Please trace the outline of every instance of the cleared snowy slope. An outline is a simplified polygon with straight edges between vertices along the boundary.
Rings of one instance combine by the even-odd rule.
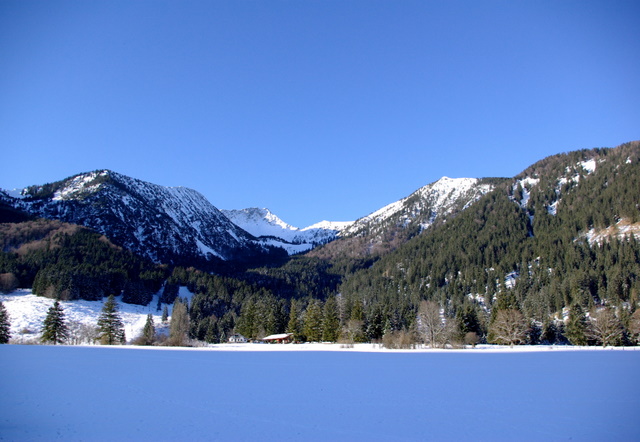
[[[54,303],[53,299],[35,295],[29,290],[21,289],[8,294],[0,294],[0,299],[3,303],[8,313],[11,327],[12,338],[17,342],[31,343],[39,341],[43,322],[48,310]],[[152,314],[156,327],[161,327],[161,321],[162,311],[157,310],[159,292],[154,297],[148,306],[143,306],[118,302],[120,315],[124,323],[127,342],[131,341],[141,334],[148,314]],[[103,306],[104,301],[94,301],[77,300],[73,301],[60,301],[68,324],[81,324],[95,326]],[[178,296],[184,298],[191,299],[192,295],[185,287],[181,287]],[[168,305],[168,311],[171,315],[172,305]]]

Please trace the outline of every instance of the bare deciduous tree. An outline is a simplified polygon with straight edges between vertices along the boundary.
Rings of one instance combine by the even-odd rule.
[[[505,309],[498,312],[494,321],[489,328],[489,335],[492,342],[509,346],[524,344],[527,339],[527,331],[529,327],[527,321],[520,311],[515,309]]]
[[[621,323],[612,308],[604,308],[592,312],[589,321],[589,325],[587,328],[587,334],[588,338],[600,343],[603,347],[619,345],[621,343],[623,335],[623,328]]]
[[[421,301],[418,312],[418,329],[423,335],[425,343],[433,348],[436,347],[444,347],[451,339],[455,332],[455,326],[454,321],[447,321],[441,314],[440,307],[435,301]]]
[[[77,321],[70,321],[68,329],[69,329],[69,343],[73,345],[88,344],[93,344],[99,340],[100,333],[97,327],[89,324],[85,324],[81,322]]]

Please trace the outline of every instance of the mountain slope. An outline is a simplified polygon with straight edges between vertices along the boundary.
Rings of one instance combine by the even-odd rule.
[[[435,225],[439,225],[467,208],[504,180],[499,178],[487,179],[464,178],[454,179],[444,177],[419,189],[407,197],[386,206],[352,223],[341,232],[340,239],[311,252],[311,255],[327,259],[342,256],[357,258],[383,255],[396,248],[411,238]]]
[[[5,195],[4,199],[11,201],[13,206],[36,216],[82,225],[106,235],[116,243],[143,256],[158,262],[188,263],[194,261],[209,262],[223,260],[243,260],[273,253],[273,248],[255,243],[255,238],[231,222],[198,192],[184,187],[170,188],[149,183],[106,170],[75,175],[59,182],[23,189],[18,199]]]
[[[538,162],[513,179],[503,183],[453,219],[417,236],[382,258],[370,268],[349,275],[339,289],[348,305],[361,304],[367,306],[369,315],[382,310],[392,318],[397,316],[401,328],[410,326],[421,300],[428,299],[439,302],[447,315],[453,315],[469,304],[486,309],[507,307],[520,309],[526,317],[544,323],[554,316],[562,318],[563,310],[577,303],[587,309],[601,305],[636,304],[640,298],[640,236],[631,234],[605,236],[599,243],[586,241],[591,230],[619,232],[622,226],[635,225],[640,219],[640,143],[634,142],[611,149],[592,149],[553,156]]]

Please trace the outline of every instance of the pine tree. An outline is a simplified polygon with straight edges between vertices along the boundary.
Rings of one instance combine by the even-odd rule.
[[[105,303],[104,303],[102,311],[97,323],[100,335],[100,342],[105,345],[110,345],[123,344],[126,342],[123,322],[118,312],[118,305],[113,295],[110,295]]]
[[[147,319],[145,325],[143,329],[143,333],[142,338],[143,345],[152,345],[155,340],[155,331],[156,333],[153,317],[151,314],[148,314]]]
[[[302,333],[300,321],[299,317],[298,302],[294,299],[292,299],[290,309],[289,320],[287,326],[287,332],[292,333],[294,342],[298,342],[302,340]]]
[[[2,302],[0,300],[0,344],[5,344],[9,342],[11,336],[10,333],[10,324],[8,314]]]
[[[571,307],[570,311],[565,335],[572,345],[587,345],[587,320],[584,311],[579,303],[576,303]]]
[[[328,342],[336,342],[338,339],[340,331],[340,322],[338,312],[338,305],[334,296],[328,298],[325,303],[323,317],[323,329],[322,340]]]
[[[304,322],[303,329],[308,341],[313,342],[317,342],[321,341],[323,335],[322,334],[323,327],[322,322],[323,317],[322,308],[319,301],[314,299],[315,300],[311,300],[304,315]]]
[[[69,335],[68,328],[65,321],[64,312],[58,300],[56,300],[53,306],[49,308],[48,312],[43,323],[43,330],[41,340],[47,343],[60,344],[65,342]]]
[[[162,315],[161,319],[162,323],[167,323],[168,321],[168,316],[169,318],[168,312],[168,308],[166,304],[163,309]]]

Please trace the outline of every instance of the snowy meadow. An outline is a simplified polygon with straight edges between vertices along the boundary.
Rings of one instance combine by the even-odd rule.
[[[640,366],[640,351],[616,350],[519,352],[506,349],[496,352],[479,350],[432,352],[360,352],[333,348],[329,351],[273,351],[288,345],[260,346],[271,351],[231,351],[231,347],[192,349],[121,347],[39,346],[3,345],[0,350],[3,375],[0,379],[0,440],[319,440],[637,440],[639,433],[640,388],[636,375]]]

